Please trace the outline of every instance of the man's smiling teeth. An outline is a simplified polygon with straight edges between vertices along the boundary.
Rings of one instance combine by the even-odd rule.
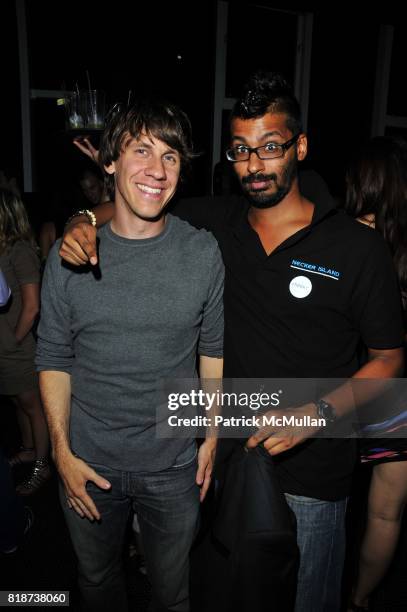
[[[152,188],[146,185],[140,184],[138,184],[138,188],[142,191],[147,192],[145,193],[157,194],[161,193],[162,190],[159,188]]]

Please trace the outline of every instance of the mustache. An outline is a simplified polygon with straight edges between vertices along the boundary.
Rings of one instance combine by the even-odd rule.
[[[274,173],[266,175],[266,174],[259,173],[254,175],[249,175],[242,178],[242,183],[245,184],[250,184],[256,182],[260,182],[272,180],[276,181],[278,176]]]

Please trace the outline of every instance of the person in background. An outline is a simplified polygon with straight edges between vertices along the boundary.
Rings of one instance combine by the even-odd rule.
[[[16,552],[22,536],[26,534],[31,527],[33,522],[33,513],[29,507],[24,507],[20,498],[16,495],[10,466],[8,460],[0,447],[0,497],[1,501],[0,508],[0,552],[4,554],[10,554]],[[0,308],[6,305],[11,295],[11,291],[1,269],[0,270]]]
[[[407,334],[407,145],[398,140],[386,137],[377,137],[368,142],[355,157],[346,173],[346,197],[345,208],[349,214],[381,235],[389,245],[399,282],[404,313],[405,329]],[[350,611],[368,610],[370,596],[385,575],[394,555],[399,536],[401,523],[407,500],[407,441],[404,437],[383,439],[364,439],[361,444],[361,450],[364,460],[373,467],[368,499],[367,525],[361,547],[357,579],[349,606]]]
[[[48,460],[49,444],[49,437],[38,388],[38,377],[34,365],[35,343],[33,328],[39,312],[39,301],[40,265],[37,246],[34,240],[23,203],[16,193],[6,188],[0,188],[0,267],[11,290],[11,298],[0,310],[0,394],[9,396],[16,407],[22,442],[21,449],[9,460],[12,467],[26,463],[33,463],[29,477],[17,487],[20,495],[29,495],[37,491],[50,476],[50,468]]]
[[[58,238],[62,235],[65,222],[67,218],[71,215],[73,211],[79,208],[85,208],[90,205],[95,206],[107,200],[102,173],[95,165],[94,167],[83,167],[79,172],[72,187],[65,188],[63,192],[54,194],[52,204],[48,213],[48,220],[41,225],[39,233],[39,243],[42,259],[45,260],[52,246]],[[79,194],[76,186],[79,185]]]
[[[21,191],[19,187],[18,183],[13,171],[8,168],[0,168],[0,187],[8,189],[17,195],[21,197]]]
[[[105,192],[104,182],[100,172],[95,168],[86,168],[81,174],[79,178],[79,184],[85,198],[94,206],[107,200],[107,196]]]

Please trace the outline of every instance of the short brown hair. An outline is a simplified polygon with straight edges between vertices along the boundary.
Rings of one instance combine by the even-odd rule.
[[[114,175],[107,174],[104,168],[118,159],[125,143],[125,138],[127,134],[133,138],[138,138],[143,131],[152,136],[166,143],[180,154],[182,177],[189,168],[192,160],[195,156],[193,150],[191,125],[188,117],[180,108],[166,102],[153,99],[140,99],[130,106],[115,105],[111,111],[101,141],[99,153],[99,163],[105,175],[106,186],[110,197],[114,197]]]

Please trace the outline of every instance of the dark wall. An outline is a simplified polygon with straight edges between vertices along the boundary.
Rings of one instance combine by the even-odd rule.
[[[196,147],[202,154],[195,164],[195,176],[189,188],[190,194],[202,194],[210,190],[210,168],[216,4],[214,0],[168,3],[117,3],[106,12],[96,0],[88,0],[67,5],[50,1],[26,2],[29,52],[32,88],[61,89],[87,88],[87,70],[90,76],[92,86],[106,90],[108,104],[127,100],[129,90],[135,93],[155,93],[179,103],[191,117]],[[390,10],[357,12],[332,5],[314,11],[311,5],[291,4],[292,9],[309,10],[314,13],[314,22],[308,127],[310,146],[309,162],[326,178],[335,193],[341,193],[343,172],[350,155],[370,134],[379,23],[398,23],[400,16]],[[273,2],[248,0],[245,4],[230,2],[227,81],[228,94],[232,95],[251,67],[264,66],[283,71],[292,79],[294,66],[295,18],[283,14],[279,20],[268,18],[268,12],[252,5],[272,6]],[[55,100],[35,100],[31,103],[36,189],[40,194],[39,209],[48,192],[70,179],[72,167],[79,163],[81,155],[71,144],[71,136],[65,132],[64,107],[57,107]],[[3,35],[0,40],[3,61],[0,109],[3,119],[0,152],[0,167],[12,167],[22,183],[21,133],[17,36],[14,1],[2,3]],[[396,36],[391,89],[393,106],[401,115],[406,102],[397,73],[404,64],[405,36]]]
[[[191,118],[196,148],[203,153],[195,165],[195,176],[190,188],[191,192],[205,192],[210,186],[209,164],[211,129],[211,109],[213,94],[214,2],[202,2],[198,9],[194,2],[158,3],[130,3],[118,2],[106,12],[98,0],[65,4],[47,1],[26,3],[31,88],[56,90],[88,87],[87,72],[90,78],[92,88],[100,88],[106,92],[108,107],[117,101],[126,102],[130,89],[136,95],[150,93],[165,97],[181,105]],[[64,107],[57,105],[55,100],[35,99],[31,103],[35,190],[45,194],[57,187],[72,174],[71,167],[77,165],[82,155],[71,145],[72,135],[66,133]],[[4,64],[2,89],[8,96],[1,95],[2,117],[8,117],[2,130],[0,168],[6,164],[14,168],[22,185],[21,131],[17,34],[14,2],[10,1],[2,5],[2,22],[7,35],[1,38],[2,57],[7,59]]]
[[[352,152],[370,137],[375,79],[379,23],[372,18],[368,20],[355,14],[351,20],[348,13],[321,12],[314,15],[314,27],[308,125],[309,147],[309,162],[322,174],[336,194],[341,194],[343,190],[343,174]]]

